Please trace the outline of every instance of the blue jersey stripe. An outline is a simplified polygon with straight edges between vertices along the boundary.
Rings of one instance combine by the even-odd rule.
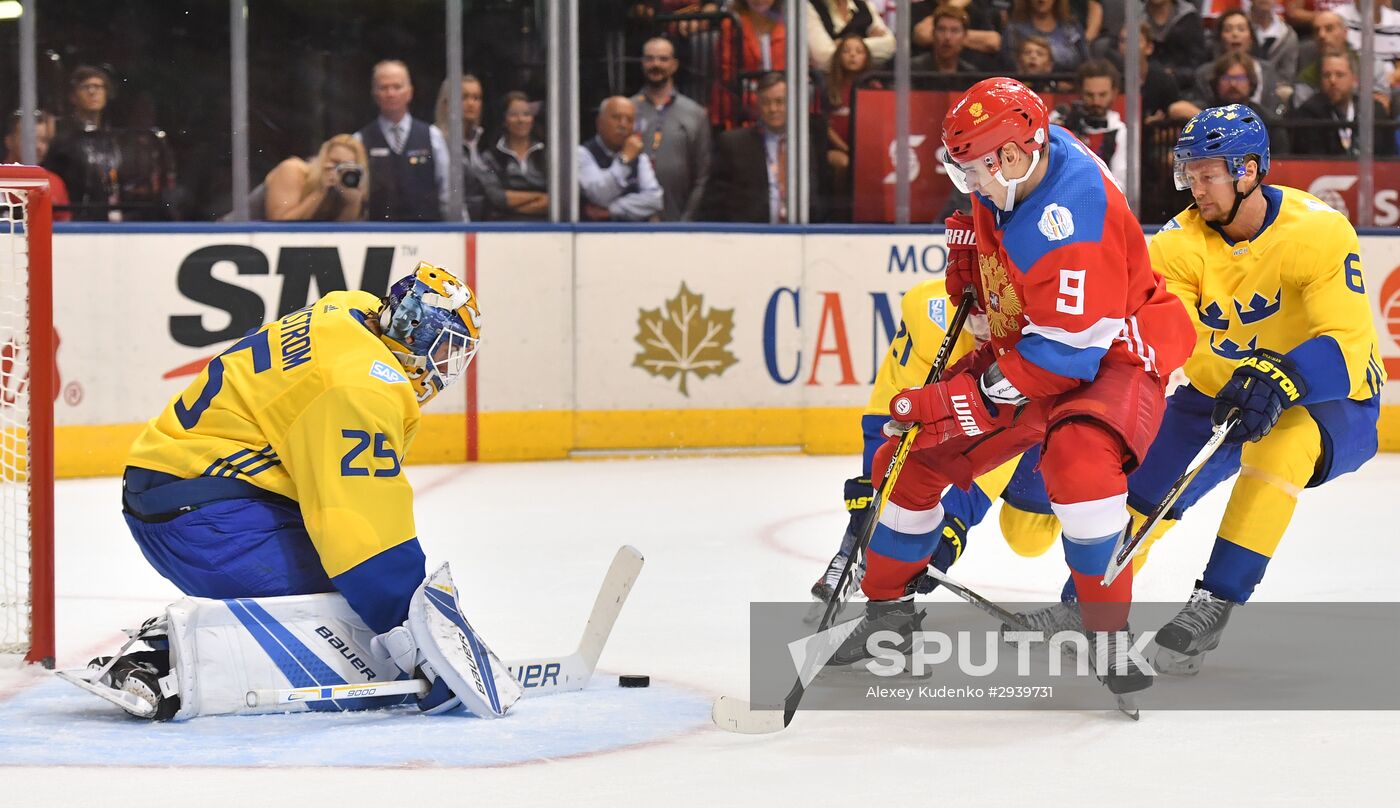
[[[1024,359],[1042,369],[1061,376],[1089,381],[1096,377],[1101,359],[1107,353],[1106,349],[1095,347],[1077,348],[1056,342],[1038,334],[1030,334],[1022,337],[1016,345],[1016,350]]]

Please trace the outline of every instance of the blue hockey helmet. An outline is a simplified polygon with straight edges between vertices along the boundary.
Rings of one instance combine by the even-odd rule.
[[[444,269],[421,261],[412,273],[393,284],[380,313],[381,339],[403,367],[412,384],[419,402],[425,403],[448,386],[466,370],[478,348],[480,336],[480,311],[472,289]]]
[[[1173,149],[1175,182],[1177,190],[1187,190],[1191,185],[1185,170],[1185,164],[1198,159],[1224,159],[1231,178],[1237,180],[1244,176],[1247,158],[1257,158],[1259,175],[1266,175],[1269,169],[1269,144],[1267,131],[1258,113],[1246,105],[1232,104],[1226,106],[1209,108],[1196,114],[1185,125]]]

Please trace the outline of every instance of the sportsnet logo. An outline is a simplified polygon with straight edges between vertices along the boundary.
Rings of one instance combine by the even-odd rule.
[[[380,361],[375,361],[369,372],[370,376],[390,384],[399,383],[406,383],[408,380],[402,373]]]

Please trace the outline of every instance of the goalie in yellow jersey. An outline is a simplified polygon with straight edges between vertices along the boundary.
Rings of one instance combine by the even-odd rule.
[[[296,626],[254,599],[338,592],[349,606],[348,623],[312,623],[311,627],[341,624],[346,643],[334,646],[351,665],[339,680],[396,678],[392,663],[409,675],[423,667],[422,643],[409,636],[411,606],[424,596],[454,592],[444,568],[429,578],[414,526],[412,491],[401,467],[420,423],[420,408],[461,376],[477,352],[481,313],[472,290],[445,270],[422,262],[382,299],[362,291],[336,291],[251,333],[222,353],[141,432],[131,449],[123,479],[123,514],[147,561],[189,597],[219,600],[243,619],[248,631],[238,639],[253,650],[212,673],[202,673],[201,698],[258,657],[256,639],[294,686],[301,675],[316,686],[334,681],[309,650],[292,646]],[[103,658],[85,688],[118,703],[133,693],[137,700],[121,706],[142,717],[169,718],[179,706],[161,698],[170,661],[148,627],[140,636],[155,650],[133,653],[116,665]],[[506,690],[491,690],[475,707],[439,660],[432,690],[419,705],[432,712],[455,706],[458,695],[475,712],[501,714],[509,705]],[[179,663],[175,618],[170,616],[170,656]],[[187,702],[194,697],[190,671],[181,671]],[[483,644],[481,658],[468,663],[471,679],[490,653]]]
[[[1189,382],[1171,395],[1161,428],[1143,464],[1128,478],[1128,502],[1137,523],[1159,503],[1216,426],[1235,416],[1239,422],[1139,551],[1139,556],[1209,490],[1238,473],[1206,567],[1186,606],[1157,633],[1156,669],[1171,674],[1197,673],[1206,654],[1217,647],[1232,609],[1250,599],[1288,526],[1300,493],[1358,468],[1377,453],[1380,391],[1387,377],[1379,357],[1371,304],[1366,295],[1357,234],[1345,216],[1306,192],[1262,182],[1269,167],[1269,141],[1262,121],[1248,106],[1232,105],[1204,110],[1186,124],[1174,148],[1177,186],[1191,191],[1195,204],[1164,226],[1148,245],[1152,263],[1193,317],[1198,343],[1183,369]]]

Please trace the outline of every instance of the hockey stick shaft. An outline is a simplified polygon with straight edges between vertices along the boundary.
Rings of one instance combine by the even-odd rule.
[[[1198,473],[1215,453],[1238,422],[1233,409],[1224,422],[1216,426],[1211,436],[1180,476],[1173,484],[1157,507],[1149,514],[1137,531],[1125,542],[1126,533],[1118,539],[1101,583],[1105,587],[1109,586],[1131,561],[1141,543],[1164,518]]]
[[[836,615],[848,600],[848,589],[859,559],[864,556],[879,520],[879,516],[889,497],[920,430],[920,425],[915,424],[903,434],[880,484],[875,493],[871,510],[849,555],[836,586],[818,625],[817,634],[821,635],[830,628]],[[957,309],[927,375],[925,385],[932,384],[939,380],[950,359],[954,347],[975,302],[973,289],[964,289]],[[784,701],[783,726],[790,723],[805,692],[806,684],[816,674],[804,667]],[[812,653],[807,658],[809,664],[822,665],[827,657]]]

